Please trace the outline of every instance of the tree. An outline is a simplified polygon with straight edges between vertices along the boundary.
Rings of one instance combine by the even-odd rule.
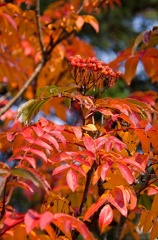
[[[152,240],[158,237],[157,205],[158,195],[157,177],[158,171],[158,154],[157,93],[153,91],[141,92],[134,92],[127,98],[119,98],[103,97],[106,90],[116,84],[121,76],[129,86],[136,73],[136,67],[141,60],[152,84],[158,81],[158,70],[157,65],[158,51],[156,47],[158,40],[158,28],[154,26],[152,30],[141,33],[136,37],[131,46],[120,53],[109,65],[97,59],[92,46],[75,35],[82,30],[83,24],[88,23],[97,33],[99,29],[99,23],[93,15],[94,11],[122,4],[119,0],[104,1],[100,0],[68,1],[53,1],[40,16],[40,0],[35,0],[35,7],[32,1],[17,0],[12,3],[1,2],[0,6],[1,68],[0,74],[2,95],[0,112],[2,129],[0,137],[0,149],[4,158],[0,165],[1,186],[0,217],[1,221],[0,234],[2,240],[25,239],[85,239],[89,240],[106,238],[111,239],[123,239],[131,235],[133,239],[140,239],[136,226],[146,235],[150,230],[150,239]],[[29,199],[30,207],[22,211],[17,205],[11,203],[17,189],[22,189],[23,198]],[[46,115],[50,113],[51,109],[66,123],[61,126],[52,120],[48,120]],[[11,107],[21,100],[23,104],[18,108],[18,113]],[[41,109],[45,115],[37,120],[36,116]],[[73,118],[73,124],[67,124],[69,117]],[[123,75],[119,70],[120,66],[126,70]],[[19,5],[26,2],[22,9]]]

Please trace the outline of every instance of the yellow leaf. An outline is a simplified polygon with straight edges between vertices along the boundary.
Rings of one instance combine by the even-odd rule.
[[[27,240],[28,239],[27,236],[26,229],[24,224],[21,224],[14,227],[14,240],[18,239]]]
[[[150,240],[154,240],[154,239],[158,238],[158,222],[156,222],[153,227],[150,234]]]
[[[158,195],[157,193],[154,197],[154,198],[151,208],[151,214],[153,215],[153,219],[155,219],[158,215]]]
[[[76,22],[77,31],[80,31],[84,23],[84,18],[80,16],[78,16],[76,21],[75,24]]]
[[[82,128],[87,131],[97,131],[97,129],[95,125],[93,124],[88,124],[82,127]]]
[[[148,233],[151,228],[152,228],[153,224],[153,217],[149,211],[148,214],[146,216],[144,224],[143,231],[144,234]]]
[[[144,225],[145,220],[148,213],[148,211],[144,210],[142,210],[141,215],[139,221],[138,227],[141,231],[141,229]]]

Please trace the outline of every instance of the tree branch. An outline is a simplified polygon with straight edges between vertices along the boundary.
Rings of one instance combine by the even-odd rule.
[[[37,28],[39,40],[42,53],[43,57],[44,57],[46,50],[44,44],[42,35],[42,31],[40,21],[40,0],[36,0],[36,7],[35,11],[36,15],[35,13],[36,16]]]
[[[85,187],[82,200],[79,210],[77,214],[77,216],[83,215],[82,214],[82,212],[84,207],[87,200],[87,197],[90,184],[91,180],[91,178],[93,171],[93,169],[94,163],[89,171],[88,170],[87,177]]]
[[[38,75],[42,69],[46,62],[43,59],[37,66],[34,71],[33,73],[24,85],[20,90],[10,101],[7,105],[0,109],[0,116],[2,116],[18,99],[18,98],[22,96],[22,95],[28,87]]]

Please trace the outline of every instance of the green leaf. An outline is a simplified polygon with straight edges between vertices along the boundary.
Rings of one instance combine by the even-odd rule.
[[[25,124],[29,124],[32,118],[36,116],[38,112],[41,108],[49,99],[48,100],[32,99],[25,103],[18,109],[18,113],[17,117],[23,116],[22,117],[22,123]]]

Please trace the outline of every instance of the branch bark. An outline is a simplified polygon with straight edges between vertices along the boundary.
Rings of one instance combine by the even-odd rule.
[[[36,7],[35,11],[36,15],[35,13],[36,17],[37,27],[39,40],[42,53],[43,57],[44,57],[46,51],[43,40],[42,34],[42,30],[40,22],[40,0],[36,0]]]

